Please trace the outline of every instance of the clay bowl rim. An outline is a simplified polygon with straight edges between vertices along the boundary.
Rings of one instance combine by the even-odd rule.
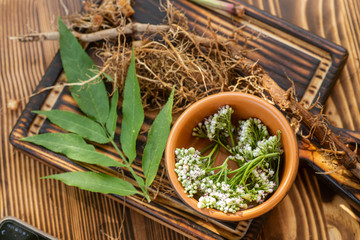
[[[279,110],[261,98],[249,94],[236,92],[226,92],[212,95],[204,98],[198,101],[193,104],[181,114],[174,124],[169,135],[165,152],[165,165],[168,177],[171,184],[179,197],[189,206],[201,214],[220,220],[227,221],[237,221],[255,218],[266,213],[276,206],[287,194],[296,178],[299,162],[297,141],[295,135],[290,126],[287,120]],[[213,113],[203,116],[202,119],[207,116],[216,112],[219,107],[227,104],[231,106],[236,105],[235,100],[250,101],[272,117],[278,120],[278,124],[282,127],[282,138],[285,154],[283,167],[289,170],[283,172],[278,189],[264,202],[254,207],[244,210],[237,211],[236,213],[226,213],[213,209],[201,208],[200,210],[197,206],[198,201],[194,198],[190,198],[184,193],[184,189],[181,184],[177,179],[177,175],[174,170],[175,166],[175,156],[174,152],[176,148],[177,138],[181,137],[184,126],[193,116],[199,115],[199,109],[205,108],[210,105],[210,109],[214,108]],[[217,106],[211,106],[211,103]],[[286,139],[287,143],[284,142]],[[270,131],[275,131],[270,129]]]

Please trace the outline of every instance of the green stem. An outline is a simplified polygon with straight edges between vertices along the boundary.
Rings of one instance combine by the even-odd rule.
[[[244,173],[244,169],[246,169],[247,165],[244,165],[241,169],[241,171],[240,171],[235,174],[235,177],[234,175],[229,183],[231,186],[232,187],[236,186],[237,185],[238,185],[239,180],[240,180],[245,172]]]
[[[248,177],[254,168],[267,158],[272,157],[278,156],[281,154],[279,153],[269,153],[271,154],[266,154],[258,157],[248,162],[239,168],[232,171],[229,171],[228,174],[232,174],[235,173],[235,176],[233,176],[230,182],[231,186],[237,185],[238,181],[240,180],[239,184],[244,184],[246,181]]]
[[[227,151],[230,153],[232,153],[232,151],[225,146],[221,141],[220,139],[216,139],[218,140],[216,142],[220,145]]]
[[[214,145],[218,144],[214,142],[210,144],[204,148],[202,150],[200,153],[201,156],[203,154],[211,148],[215,146]]]
[[[223,173],[223,169],[222,168],[218,174],[219,174],[219,175],[216,181],[217,184],[221,178],[221,177]]]
[[[135,173],[132,167],[127,167],[139,185],[140,189],[143,191],[144,195],[148,202],[151,202],[151,200],[148,192],[146,186],[145,188],[144,180],[139,176]]]
[[[218,148],[218,144],[214,143],[215,144],[211,144],[210,146],[215,145],[211,151],[207,156],[203,157],[201,157],[201,159],[210,158],[211,158],[214,153],[217,149]],[[210,149],[210,147],[206,147],[206,150]]]
[[[241,166],[241,167],[231,171],[228,173],[231,174],[236,173],[236,174],[240,172],[245,169],[248,163],[249,163],[251,162],[247,162],[247,163]]]
[[[222,163],[224,164],[219,165],[219,166],[208,169],[205,171],[208,172],[213,171],[219,169],[226,169],[228,165],[227,164],[229,158],[225,158],[227,159]]]
[[[222,165],[215,167],[206,169],[206,173],[219,169],[222,169],[223,167],[223,165]]]
[[[278,156],[277,167],[275,175],[275,180],[277,187],[279,184],[279,179],[278,174],[280,166],[280,156]]]
[[[235,145],[235,142],[233,136],[233,134],[231,128],[232,124],[231,123],[231,119],[226,120],[228,121],[227,127],[228,125],[228,131],[231,139],[232,147],[236,146]]]
[[[131,165],[126,159],[124,155],[121,150],[120,150],[116,144],[113,139],[109,141],[111,142],[111,143],[114,147],[124,162],[126,166],[126,167],[131,173],[134,178],[137,182],[139,186],[143,193],[143,194],[149,203],[151,200],[149,194],[145,186],[143,179],[136,174],[131,166]]]
[[[214,146],[210,153],[206,156],[204,157],[200,157],[200,159],[208,159],[206,166],[208,168],[210,166],[212,166],[215,159],[217,155],[213,158],[214,153],[218,150],[218,144],[214,143],[205,148],[207,152],[207,150],[211,149],[210,148],[209,146]]]
[[[278,156],[279,156],[280,153],[276,152],[278,153],[272,153],[260,156],[253,160],[249,165],[245,171],[245,172],[240,182],[240,184],[245,184],[246,181],[250,174],[256,166],[260,164],[267,158]]]
[[[263,161],[264,161],[265,157],[263,157],[255,161],[252,161],[251,164],[249,164],[244,173],[240,181],[240,184],[244,184],[248,178],[253,169],[259,164]]]
[[[129,166],[129,164],[122,152],[118,147],[114,141],[113,139],[109,141],[111,142],[111,143],[114,147],[120,156],[123,161],[124,161],[126,166]]]
[[[258,156],[258,157],[254,159],[249,161],[241,167],[237,169],[230,171],[229,174],[238,173],[236,172],[241,171],[242,168],[243,170],[243,167],[248,165],[249,164],[253,163],[255,161],[259,160],[259,159],[264,157],[265,158],[273,157],[278,156],[281,154],[277,152],[275,153],[271,153],[260,156]]]

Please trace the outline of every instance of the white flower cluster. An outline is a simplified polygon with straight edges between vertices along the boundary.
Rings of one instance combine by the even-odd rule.
[[[280,151],[282,154],[282,149],[279,149],[279,138],[278,138],[275,136],[271,136],[267,138],[257,142],[257,146],[253,151],[254,158],[261,155],[270,153],[276,151]]]
[[[236,158],[237,161],[242,162],[253,159],[261,155],[270,153],[276,151],[280,151],[279,146],[279,139],[275,136],[270,136],[266,127],[259,119],[255,118],[250,118],[247,120],[239,121],[240,126],[238,132],[238,140],[237,145],[233,149],[233,153],[241,157]]]
[[[268,193],[272,193],[275,187],[276,187],[276,183],[269,179],[272,179],[274,175],[274,170],[270,169],[265,169],[257,168],[252,171],[251,178],[251,182],[255,183],[253,187],[253,190],[255,190],[255,197],[256,197],[255,201],[259,203],[262,202]]]
[[[264,139],[269,136],[269,135],[268,131],[266,127],[259,119],[255,118],[249,118],[249,119],[241,121],[239,121],[238,140],[238,145],[245,145],[250,146],[253,148],[255,147],[257,142]]]
[[[237,133],[231,122],[232,108],[226,105],[213,115],[207,118],[193,130],[194,136],[207,138],[213,142],[209,147],[210,154],[206,156],[201,156],[200,152],[192,147],[188,149],[176,149],[175,154],[176,158],[175,171],[178,175],[178,179],[188,196],[198,198],[198,208],[211,208],[219,210],[225,213],[235,213],[235,212],[263,202],[268,194],[272,193],[277,186],[276,182],[280,158],[282,151],[280,148],[280,136],[270,136],[266,127],[259,119],[251,118],[243,121],[239,121],[239,127]],[[220,146],[229,151],[229,156],[221,166],[212,166]],[[228,169],[227,161],[232,160],[238,163],[239,167],[236,170]],[[231,179],[228,174],[232,174]],[[233,134],[237,135],[236,139]]]
[[[238,187],[235,191],[231,189],[230,185],[224,182],[217,182],[216,184],[209,178],[205,178],[203,179],[205,187],[202,191],[203,195],[199,199],[198,208],[211,208],[219,210],[225,213],[229,212],[234,213],[241,209],[245,209],[248,207],[246,199],[242,198],[242,196],[247,196],[243,194],[240,194],[244,192],[242,188]]]
[[[208,173],[203,169],[204,163],[200,156],[200,152],[193,148],[187,149],[176,149],[175,153],[176,157],[175,171],[178,175],[178,179],[184,188],[184,192],[188,194],[189,197],[200,196],[198,200],[199,201],[197,206],[200,208],[211,208],[226,212],[234,213],[241,209],[247,209],[249,204],[253,202],[261,203],[270,192],[271,194],[276,186],[274,182],[269,180],[269,176],[271,177],[274,173],[273,169],[269,171],[258,169],[252,171],[251,178],[256,184],[252,187],[250,191],[244,186],[238,185],[233,189],[230,184],[223,181],[216,182],[217,176],[213,170]]]
[[[198,191],[200,184],[200,179],[205,176],[205,170],[201,167],[203,163],[200,157],[200,152],[192,148],[186,149],[176,149],[175,154],[177,163],[175,165],[175,171],[178,176],[178,181],[181,183],[185,190],[185,193],[188,193],[189,197],[193,197]]]
[[[199,127],[194,128],[194,135],[199,135],[204,137],[204,135],[211,140],[213,140],[218,136],[219,136],[220,131],[224,137],[229,137],[230,133],[229,130],[232,132],[234,130],[234,126],[230,126],[230,129],[227,128],[229,125],[233,111],[233,109],[228,105],[226,105],[220,108],[219,108],[218,112],[213,115],[208,117],[209,118],[205,118],[204,123],[200,122],[198,126]]]

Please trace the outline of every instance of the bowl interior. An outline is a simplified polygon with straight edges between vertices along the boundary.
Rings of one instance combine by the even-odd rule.
[[[296,176],[298,165],[298,151],[296,138],[285,117],[274,107],[260,98],[248,94],[236,93],[220,93],[205,98],[195,103],[180,116],[174,125],[170,133],[165,154],[167,172],[171,183],[182,200],[199,212],[208,216],[222,220],[237,221],[257,217],[272,209],[278,203],[282,200],[290,188]],[[193,147],[198,150],[200,150],[209,144],[208,140],[196,138],[192,136],[192,129],[205,118],[217,112],[219,108],[227,104],[234,109],[232,119],[237,121],[254,117],[260,119],[268,128],[270,134],[274,136],[279,129],[281,132],[281,141],[284,151],[281,166],[282,166],[279,187],[265,202],[255,207],[233,213],[224,213],[215,209],[197,208],[198,201],[194,198],[190,198],[184,193],[184,189],[181,184],[177,179],[177,175],[174,170],[175,168],[175,156],[174,152],[176,148],[186,148]],[[227,154],[223,152],[216,161],[218,163],[222,161],[226,158]]]

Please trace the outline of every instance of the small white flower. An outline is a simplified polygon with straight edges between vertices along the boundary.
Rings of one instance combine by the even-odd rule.
[[[198,202],[197,207],[201,209],[202,208],[206,207],[206,205],[202,202]]]
[[[227,192],[230,188],[231,187],[227,184],[223,183],[221,186],[221,189],[225,192]]]

